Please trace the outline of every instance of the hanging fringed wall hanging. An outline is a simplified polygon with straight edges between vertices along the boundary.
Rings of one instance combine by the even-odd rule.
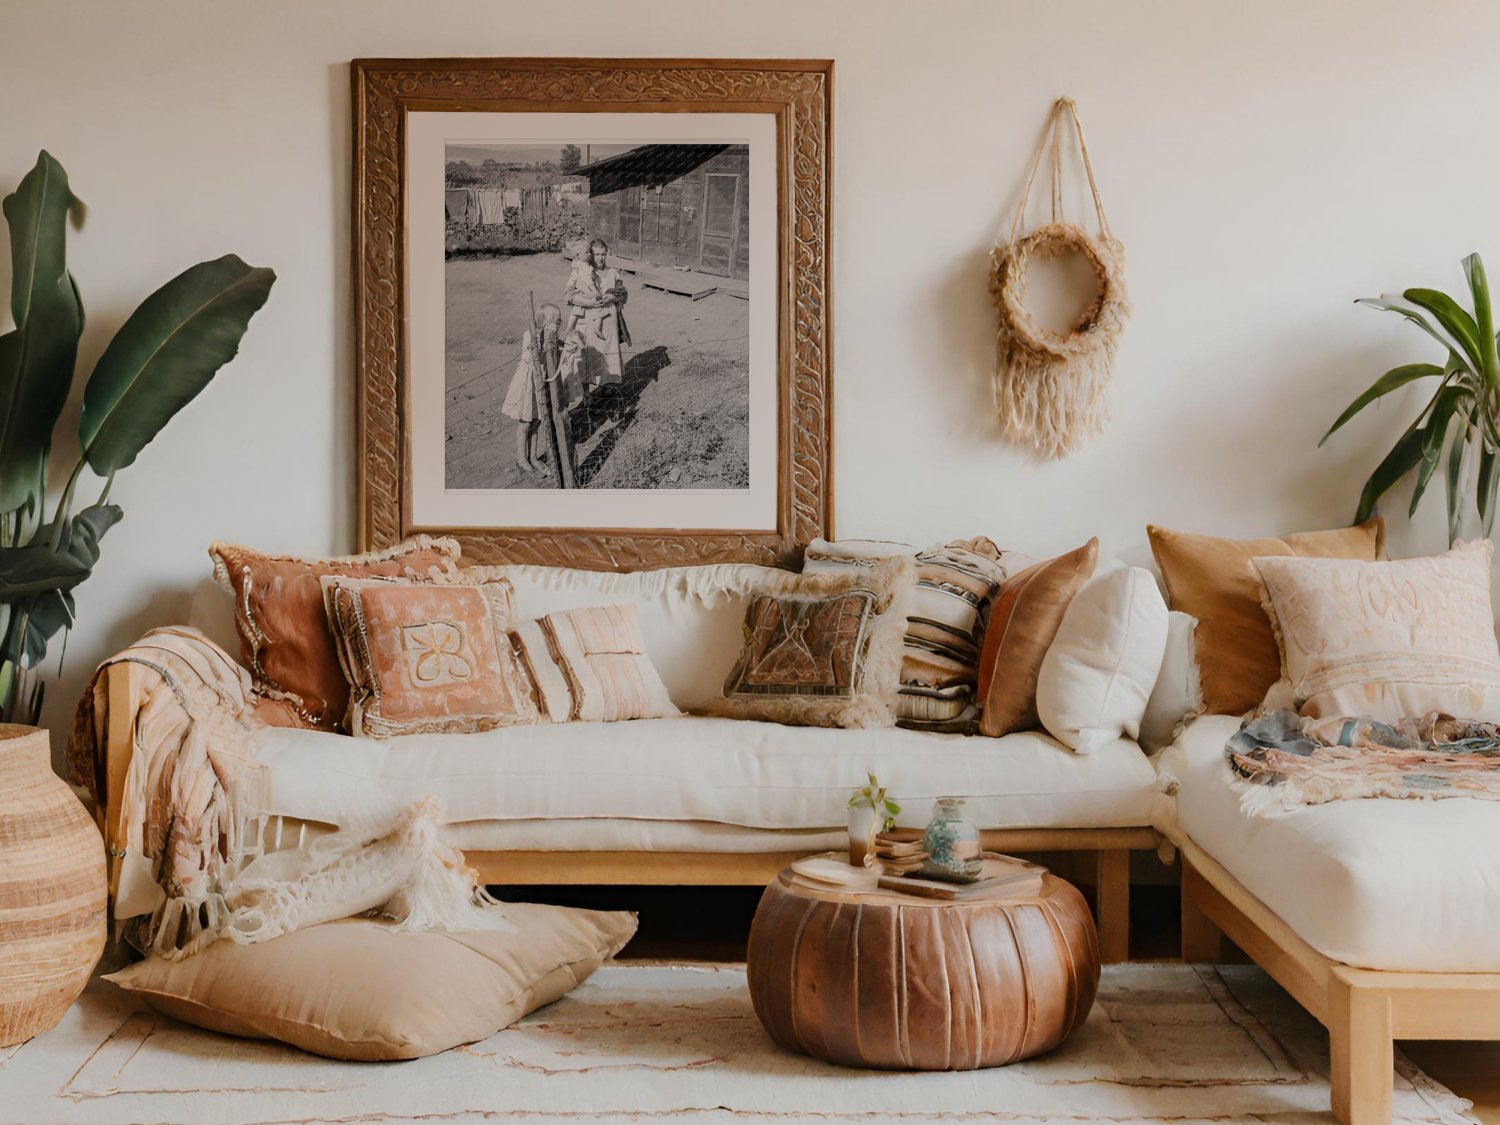
[[[998,314],[995,400],[1006,436],[1035,450],[1044,459],[1057,459],[1071,454],[1101,432],[1106,419],[1105,388],[1110,378],[1118,337],[1129,314],[1123,274],[1123,248],[1109,228],[1074,101],[1061,97],[1053,106],[1007,236],[998,236],[993,250],[990,286]],[[1029,265],[1068,253],[1079,253],[1092,268],[1096,281],[1094,298],[1068,331],[1060,333],[1040,325],[1023,303]],[[1065,116],[1071,124],[1095,208],[1098,230],[1095,235],[1063,218],[1061,144]],[[1051,221],[1022,237],[1025,209],[1042,160],[1049,145],[1052,153]]]

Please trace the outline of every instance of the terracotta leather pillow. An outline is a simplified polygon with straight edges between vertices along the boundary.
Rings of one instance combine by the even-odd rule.
[[[1040,726],[1035,697],[1041,666],[1072,599],[1093,574],[1097,562],[1098,542],[1096,537],[1078,549],[1035,565],[1010,578],[1002,587],[991,612],[979,665],[978,691],[981,702],[980,733],[995,737]]]
[[[339,658],[350,689],[348,728],[354,736],[384,738],[413,733],[473,733],[510,725],[536,723],[539,717],[530,682],[515,656],[508,632],[512,613],[513,587],[507,579],[479,582],[412,582],[395,579],[358,579],[330,576],[321,579],[327,617],[335,636]]]
[[[1288,556],[1376,561],[1384,558],[1384,521],[1379,516],[1355,527],[1256,539],[1236,540],[1179,532],[1153,526],[1146,529],[1162,577],[1170,609],[1189,614],[1198,620],[1195,642],[1204,711],[1237,716],[1257,707],[1281,675],[1281,661],[1271,624],[1262,605],[1263,587],[1252,560],[1258,557]]]
[[[238,545],[214,543],[210,548],[216,582],[232,595],[243,662],[251,672],[257,692],[288,705],[285,713],[316,729],[335,730],[341,726],[348,706],[348,688],[324,609],[322,576],[427,578],[435,573],[452,573],[460,550],[456,541],[419,536],[384,551],[324,559],[271,555]]]
[[[503,908],[515,931],[443,932],[394,932],[390,922],[361,918],[325,923],[253,945],[221,940],[179,962],[150,958],[107,977],[163,1014],[206,1029],[247,1038],[280,1040],[315,1054],[343,1060],[374,1061],[418,1058],[490,1037],[531,1011],[565,995],[626,944],[636,930],[635,914],[510,902]]]

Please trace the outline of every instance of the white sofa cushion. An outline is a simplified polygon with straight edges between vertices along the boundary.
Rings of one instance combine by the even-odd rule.
[[[1303,808],[1271,818],[1245,814],[1224,761],[1225,743],[1241,725],[1238,717],[1204,716],[1189,722],[1180,739],[1157,760],[1163,779],[1177,783],[1175,798],[1166,798],[1158,826],[1169,836],[1190,838],[1319,952],[1337,961],[1368,969],[1443,972],[1500,972],[1500,945],[1493,936],[1500,928],[1500,807],[1492,802],[1462,798],[1435,800],[1359,799]]]
[[[1135,743],[1119,740],[1088,756],[1077,756],[1040,731],[987,740],[891,728],[858,731],[784,726],[743,720],[685,717],[604,724],[578,723],[516,727],[481,734],[414,735],[376,742],[327,733],[281,728],[258,731],[251,746],[264,771],[267,813],[348,826],[382,823],[419,798],[436,795],[449,822],[538,818],[634,818],[707,821],[758,828],[828,828],[843,823],[846,796],[874,771],[904,805],[903,823],[920,826],[929,818],[934,797],[967,795],[972,818],[983,827],[1099,827],[1148,825],[1157,775]]]

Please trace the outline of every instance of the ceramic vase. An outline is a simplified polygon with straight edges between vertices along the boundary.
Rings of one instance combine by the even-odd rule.
[[[937,798],[934,814],[924,833],[924,849],[929,855],[922,872],[932,877],[964,881],[976,880],[983,865],[978,829],[966,819],[964,799],[954,797]]]
[[[100,833],[79,800],[51,768],[50,740],[46,732],[33,727],[0,724],[0,1047],[21,1043],[56,1025],[85,985],[105,946],[107,891],[104,847]]]

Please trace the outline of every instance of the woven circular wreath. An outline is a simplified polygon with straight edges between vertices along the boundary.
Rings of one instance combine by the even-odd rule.
[[[1003,329],[1013,343],[1033,352],[1045,353],[1061,358],[1077,357],[1109,345],[1128,315],[1122,268],[1122,248],[1109,236],[1096,237],[1072,223],[1050,223],[1008,245],[995,247],[991,287]],[[1039,324],[1023,303],[1027,271],[1033,259],[1044,261],[1072,251],[1082,255],[1094,271],[1096,281],[1094,297],[1067,333],[1058,333]]]

